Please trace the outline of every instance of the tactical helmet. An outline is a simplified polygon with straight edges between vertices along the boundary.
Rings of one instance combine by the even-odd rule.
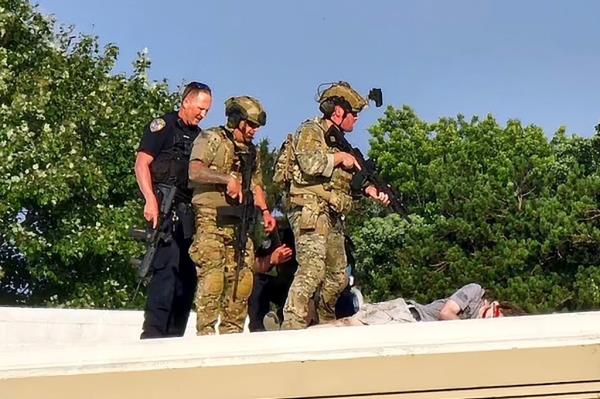
[[[228,126],[232,128],[236,128],[241,120],[246,120],[258,126],[264,126],[266,123],[266,114],[263,107],[257,99],[249,96],[230,97],[225,103],[225,113],[228,119]]]
[[[367,100],[351,87],[347,82],[341,81],[332,84],[323,91],[318,93],[318,101],[322,112],[327,115],[332,113],[335,105],[339,105],[350,111],[357,113],[362,111],[367,105]]]

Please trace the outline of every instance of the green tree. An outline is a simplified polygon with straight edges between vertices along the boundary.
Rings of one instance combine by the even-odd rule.
[[[530,311],[599,308],[600,240],[599,208],[600,188],[598,138],[568,137],[560,130],[551,142],[537,126],[522,126],[519,121],[511,120],[503,128],[490,115],[484,119],[444,118],[435,123],[425,123],[409,108],[395,109],[390,107],[373,128],[370,154],[377,162],[382,172],[403,194],[411,213],[409,220],[399,220],[397,215],[366,220],[354,230],[360,269],[366,292],[375,300],[401,295],[424,301],[447,295],[463,284],[474,281],[479,282],[503,298],[514,301]]]
[[[261,163],[264,187],[267,195],[267,201],[270,209],[272,209],[276,204],[278,197],[277,189],[273,182],[274,164],[277,151],[270,147],[270,142],[268,138],[262,138],[257,145],[257,150]]]
[[[9,304],[85,306],[114,308],[128,306],[135,278],[129,259],[140,254],[141,247],[127,237],[128,228],[141,222],[141,207],[133,174],[134,156],[144,124],[175,106],[176,96],[170,93],[165,82],[149,82],[146,73],[151,63],[144,53],[140,53],[131,76],[112,73],[119,49],[112,43],[101,49],[95,37],[74,34],[73,29],[59,26],[24,0],[2,0],[0,7],[0,259],[3,274],[0,278],[1,303]]]

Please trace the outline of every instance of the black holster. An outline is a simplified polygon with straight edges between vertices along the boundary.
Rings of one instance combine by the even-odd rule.
[[[180,202],[175,205],[175,212],[179,223],[182,229],[184,239],[189,239],[193,237],[195,233],[195,219],[193,210],[191,204],[187,203]]]

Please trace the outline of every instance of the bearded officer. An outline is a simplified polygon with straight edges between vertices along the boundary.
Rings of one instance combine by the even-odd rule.
[[[205,130],[194,142],[189,167],[190,182],[194,190],[192,202],[196,216],[196,233],[190,251],[190,256],[197,266],[199,280],[196,299],[197,323],[197,335],[242,332],[247,313],[248,299],[252,291],[254,254],[252,241],[248,238],[243,267],[239,272],[235,294],[236,274],[235,225],[221,224],[217,219],[217,209],[242,203],[242,168],[246,165],[242,157],[256,157],[256,150],[252,141],[259,129],[266,124],[266,113],[258,100],[247,95],[229,98],[225,103],[226,125]],[[262,187],[262,174],[260,168],[260,160],[255,158],[254,167],[252,171],[251,184],[256,211],[261,213],[266,233],[274,231],[276,223],[267,206],[265,193]],[[215,325],[220,315],[220,322],[218,331]]]

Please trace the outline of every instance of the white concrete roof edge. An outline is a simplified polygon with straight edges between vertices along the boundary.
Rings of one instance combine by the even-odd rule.
[[[27,351],[22,347],[0,347],[0,379],[37,375],[57,375],[91,373],[105,373],[117,370],[135,371],[168,368],[210,367],[246,364],[388,356],[400,356],[420,354],[434,354],[479,351],[498,351],[518,348],[543,348],[547,347],[589,345],[600,343],[600,311],[565,315],[533,316],[500,319],[340,328],[327,328],[266,333],[240,334],[222,336],[178,338],[161,340],[96,343],[86,343],[74,345],[26,345]]]
[[[206,358],[187,357],[142,358],[135,360],[119,360],[91,362],[86,358],[79,362],[62,364],[58,362],[46,364],[21,364],[18,368],[4,367],[0,371],[0,380],[4,379],[37,376],[53,376],[83,374],[95,374],[126,371],[130,372],[165,369],[177,369],[201,367],[213,367],[258,364],[267,362],[274,363],[305,361],[352,359],[375,357],[453,353],[479,352],[484,351],[488,352],[515,349],[582,346],[586,345],[599,344],[600,340],[593,342],[583,340],[576,342],[571,342],[567,345],[560,345],[556,342],[551,345],[529,345],[525,347],[513,346],[509,347],[497,345],[483,347],[459,347],[445,348],[440,347],[436,350],[419,348],[405,351],[397,351],[390,348],[381,348],[372,350],[342,351],[268,354],[268,359],[263,356],[241,356]]]

